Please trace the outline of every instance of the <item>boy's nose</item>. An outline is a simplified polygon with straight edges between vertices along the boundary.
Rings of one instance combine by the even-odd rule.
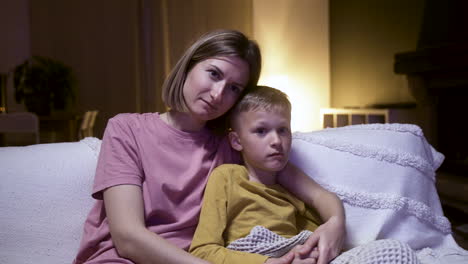
[[[281,137],[277,134],[279,133],[274,132],[272,133],[271,144],[273,146],[279,146],[281,143]]]

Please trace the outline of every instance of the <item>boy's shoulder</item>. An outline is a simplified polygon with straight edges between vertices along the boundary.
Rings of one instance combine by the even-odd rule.
[[[246,168],[242,165],[236,164],[222,164],[214,169],[210,176],[210,181],[218,181],[216,182],[224,181],[228,182],[235,181],[239,179],[244,179],[248,176]]]
[[[245,168],[243,165],[235,164],[222,164],[220,165],[214,169],[217,170],[224,170],[222,171],[228,170],[226,171],[235,170],[239,170]]]
[[[213,173],[232,174],[236,174],[240,173],[242,174],[247,172],[247,170],[245,166],[237,164],[224,164],[220,165],[213,170]]]

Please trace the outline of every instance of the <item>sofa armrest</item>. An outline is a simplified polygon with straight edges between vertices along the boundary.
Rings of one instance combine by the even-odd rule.
[[[100,144],[100,140],[95,138],[87,138],[79,142],[65,143],[42,144],[23,147],[6,147],[0,148],[0,175],[2,182],[0,186],[0,239],[1,243],[0,252],[0,263],[71,263],[77,251],[81,237],[84,221],[92,205],[91,191]]]

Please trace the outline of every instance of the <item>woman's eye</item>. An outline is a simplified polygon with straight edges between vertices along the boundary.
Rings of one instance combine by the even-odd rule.
[[[232,89],[230,90],[236,94],[240,94],[241,92],[241,88],[239,86],[235,85],[231,85],[230,89]]]
[[[219,79],[219,73],[215,70],[208,70],[210,76],[217,79],[218,77]]]

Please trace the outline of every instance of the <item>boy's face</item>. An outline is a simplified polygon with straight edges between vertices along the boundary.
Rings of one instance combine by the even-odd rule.
[[[230,141],[233,148],[241,152],[246,166],[249,170],[249,174],[256,174],[259,178],[263,175],[269,177],[284,168],[288,161],[291,145],[290,112],[282,107],[278,107],[268,112],[261,110],[249,111],[240,113],[236,119],[237,125],[236,131],[230,133]]]

